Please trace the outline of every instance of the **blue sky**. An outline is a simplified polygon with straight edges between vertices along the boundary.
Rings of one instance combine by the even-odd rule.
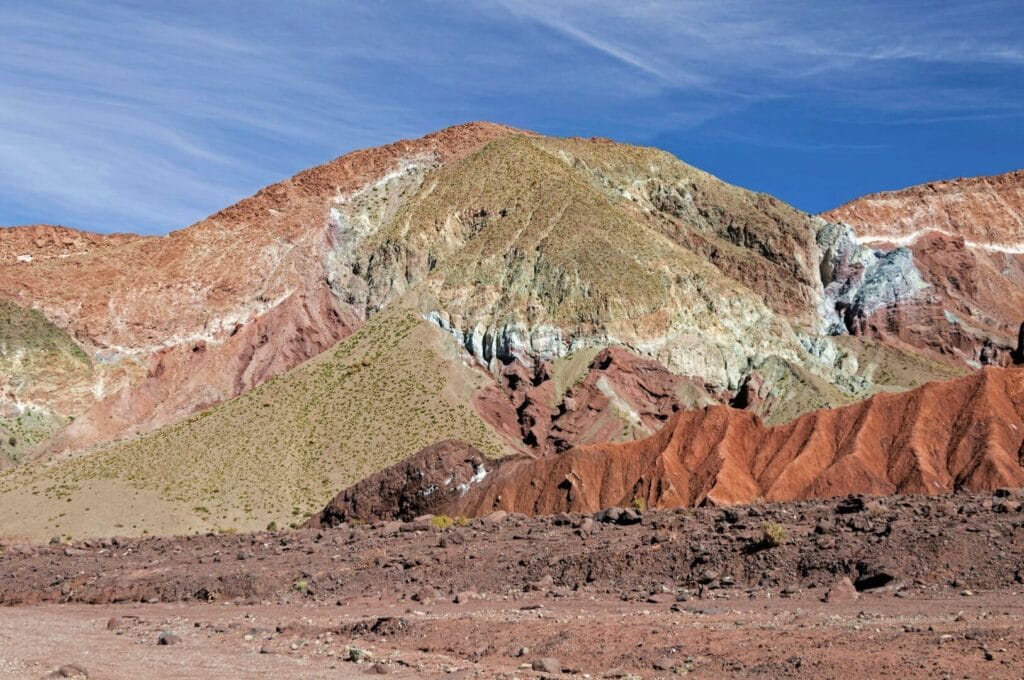
[[[1024,7],[1019,1],[942,2],[704,1],[699,2],[508,0],[353,3],[336,1],[154,2],[0,0],[0,224],[57,223],[94,230],[160,233],[183,227],[275,181],[354,149],[390,142],[468,120],[487,119],[556,135],[602,136],[661,147],[729,181],[771,193],[809,212],[827,209],[861,194],[949,177],[996,173],[1024,167]]]

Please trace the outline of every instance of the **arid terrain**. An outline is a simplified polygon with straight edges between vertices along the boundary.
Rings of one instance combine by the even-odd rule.
[[[70,664],[97,678],[170,677],[359,677],[384,673],[400,677],[571,677],[1018,678],[1022,655],[1024,508],[1016,491],[980,495],[865,497],[731,508],[636,512],[625,508],[592,515],[523,516],[500,513],[471,522],[433,516],[332,529],[145,539],[113,538],[50,546],[5,544],[0,559],[0,677],[74,677]]]
[[[0,229],[0,677],[478,677],[1020,678],[1024,603],[1024,173],[957,179],[864,197],[818,216],[725,182],[662,151],[600,139],[558,138],[479,121],[343,156],[278,183],[169,236],[99,235],[47,224]]]
[[[913,446],[903,456],[864,451],[852,458],[871,473],[846,476],[864,486],[813,478],[824,470],[796,442],[786,438],[809,424],[851,434],[849,446],[874,446],[856,420],[864,401],[952,380],[984,366],[1009,367],[1023,362],[1020,287],[1024,256],[1019,252],[1021,173],[947,182],[864,198],[822,216],[812,216],[767,195],[728,184],[658,149],[615,143],[607,139],[552,138],[491,123],[466,123],[419,138],[348,154],[267,188],[181,231],[166,236],[99,235],[44,224],[0,229],[0,536],[43,541],[113,535],[163,535],[301,525],[340,491],[432,445],[455,438],[490,458],[535,457],[549,467],[556,455],[651,440],[676,412],[721,414],[731,424],[728,437],[717,431],[716,417],[681,416],[697,440],[758,448],[760,470],[731,455],[735,463],[716,468],[720,448],[683,476],[720,482],[710,497],[788,499],[809,495],[921,489],[908,476],[932,477],[936,449],[921,453],[932,461],[915,473]],[[1008,483],[1020,467],[978,463],[969,484],[974,489]],[[960,423],[953,429],[978,446],[954,461],[952,468],[993,460],[984,436]],[[712,489],[678,487],[662,505],[699,503]],[[732,432],[758,421],[770,429],[741,443]],[[985,403],[971,412],[996,421],[1007,404]],[[901,421],[885,427],[913,427],[917,407],[907,401]],[[940,470],[935,492],[962,483]],[[769,489],[780,465],[788,477]]]

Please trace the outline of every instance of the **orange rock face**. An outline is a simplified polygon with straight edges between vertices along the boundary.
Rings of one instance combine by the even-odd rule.
[[[897,308],[878,311],[869,321],[869,328],[879,337],[892,337],[969,362],[979,362],[986,339],[991,340],[996,350],[995,364],[1006,364],[1016,343],[1017,328],[1024,317],[1024,170],[996,176],[949,180],[866,196],[822,215],[826,220],[850,223],[861,240],[879,247],[906,246],[912,251],[915,262],[930,288]]]
[[[845,222],[855,227],[862,238],[870,237],[878,241],[903,242],[922,231],[940,231],[972,242],[1020,249],[1024,241],[1024,169],[1000,175],[939,181],[898,190],[867,195],[821,215],[827,220]]]
[[[0,296],[39,310],[102,361],[141,362],[148,375],[143,381],[111,395],[97,389],[97,405],[77,418],[61,439],[62,447],[79,447],[116,436],[150,430],[230,397],[319,353],[360,326],[365,312],[333,297],[326,281],[326,255],[331,249],[333,236],[328,215],[333,201],[390,173],[403,158],[426,155],[439,164],[463,156],[511,129],[487,123],[470,123],[410,141],[354,152],[274,185],[190,227],[163,237],[88,234],[61,227],[33,226],[0,230]]]
[[[482,516],[496,510],[534,514],[596,511],[604,507],[638,505],[654,508],[793,500],[854,494],[936,494],[958,489],[977,490],[1024,486],[1024,466],[1021,461],[1024,438],[1024,369],[987,368],[960,379],[928,384],[910,392],[880,395],[847,407],[815,411],[782,426],[768,428],[752,413],[718,405],[675,414],[658,434],[632,443],[582,445],[559,455],[508,458],[494,464],[458,497],[448,498],[432,511],[453,515]]]

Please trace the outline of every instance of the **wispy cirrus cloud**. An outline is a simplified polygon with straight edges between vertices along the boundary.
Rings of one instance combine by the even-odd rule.
[[[855,4],[718,0],[663,2],[499,0],[471,4],[445,0],[372,4],[305,0],[285,4],[262,0],[245,3],[41,0],[0,4],[5,45],[0,54],[0,224],[45,221],[96,229],[160,232],[186,225],[265,185],[348,150],[414,135],[469,119],[490,119],[557,134],[601,134],[644,143],[661,143],[684,155],[694,153],[713,170],[813,208],[816,188],[797,172],[803,162],[829,162],[832,193],[854,193],[874,177],[881,183],[913,180],[947,167],[987,169],[1024,154],[1019,128],[1024,114],[1024,13],[1013,0],[942,4],[904,0]],[[935,129],[965,143],[935,144]],[[900,161],[878,170],[882,153]]]

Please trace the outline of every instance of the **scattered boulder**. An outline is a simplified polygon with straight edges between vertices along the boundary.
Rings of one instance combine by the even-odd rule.
[[[182,638],[173,631],[165,630],[160,633],[157,640],[157,645],[167,646],[182,644]]]
[[[640,523],[642,519],[641,513],[637,510],[632,508],[624,508],[612,507],[596,512],[593,517],[595,521],[609,524],[628,525]]]
[[[473,590],[465,590],[467,591],[462,591],[456,594],[453,600],[456,604],[463,604],[479,598],[479,594]]]
[[[662,671],[666,672],[671,671],[675,668],[676,664],[671,658],[663,657],[653,662],[652,666],[654,670]]]
[[[496,525],[505,521],[508,516],[508,512],[501,510],[495,510],[481,519],[486,525]]]
[[[843,499],[836,504],[835,509],[836,514],[852,514],[861,512],[865,509],[866,505],[864,498],[860,496],[852,495]]]
[[[76,679],[89,678],[89,673],[83,666],[76,664],[66,664],[61,666],[49,676],[55,678],[74,678]]]
[[[642,517],[640,511],[632,508],[627,508],[622,510],[617,523],[621,525],[631,525],[640,523],[642,521]]]
[[[894,569],[886,563],[867,563],[861,562],[858,566],[858,575],[856,579],[853,583],[857,591],[867,591],[880,589],[894,584],[897,578]]]
[[[855,602],[859,597],[859,593],[852,582],[849,577],[843,577],[829,588],[823,599],[826,603],[848,603]]]
[[[554,584],[554,579],[549,573],[540,579],[527,585],[527,590],[530,591],[546,592],[552,588]]]
[[[561,662],[557,659],[549,657],[546,657],[534,660],[531,666],[534,671],[553,674],[560,674],[562,671],[562,667]]]
[[[428,585],[416,591],[411,597],[412,600],[416,602],[424,602],[432,600],[436,598],[436,592],[434,588]]]
[[[720,575],[719,571],[713,568],[709,568],[702,571],[697,577],[697,582],[702,585],[707,585],[712,583],[718,579]]]

